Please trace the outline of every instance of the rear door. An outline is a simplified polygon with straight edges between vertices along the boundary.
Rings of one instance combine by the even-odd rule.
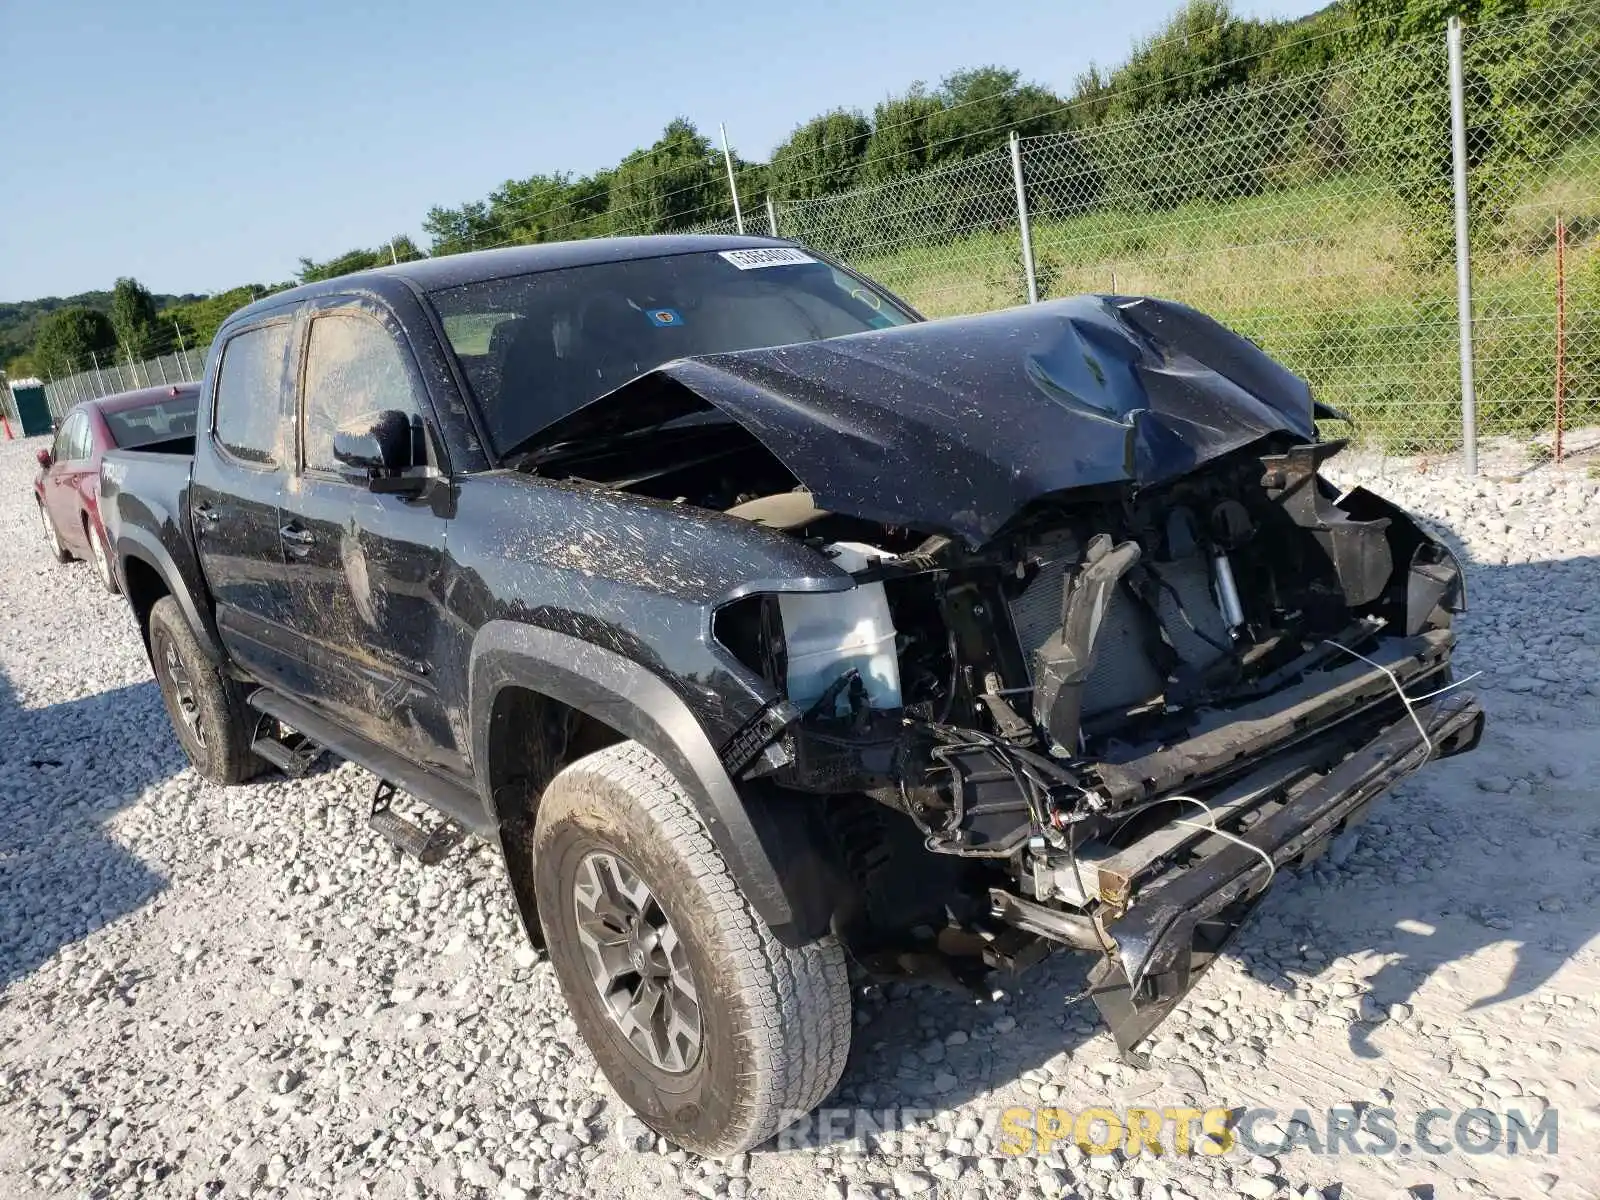
[[[208,385],[214,389],[209,428],[197,437],[190,505],[195,544],[215,604],[218,629],[229,655],[259,681],[281,688],[294,656],[283,617],[285,589],[278,508],[292,446],[285,394],[296,327],[291,313],[286,313],[238,330],[221,347],[218,368]]]
[[[376,302],[335,297],[310,311],[299,390],[299,456],[281,499],[288,586],[286,619],[300,649],[298,691],[328,709],[329,715],[364,736],[415,760],[465,775],[466,759],[438,694],[432,660],[443,613],[439,595],[446,522],[434,506],[438,491],[448,489],[441,462],[430,463],[438,487],[421,497],[372,493],[363,477],[341,467],[332,454],[333,430],[351,419],[386,410],[399,410],[421,426],[432,420],[431,406],[410,346],[398,322]]]

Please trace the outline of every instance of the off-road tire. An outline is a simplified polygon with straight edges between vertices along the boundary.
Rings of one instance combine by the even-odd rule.
[[[556,776],[540,800],[535,831],[533,871],[539,917],[552,964],[579,1031],[620,1097],[652,1128],[686,1150],[717,1158],[756,1146],[817,1106],[836,1085],[845,1065],[853,1025],[844,949],[831,934],[795,950],[779,944],[745,899],[683,788],[659,759],[637,743],[624,741],[574,762]],[[605,1008],[577,937],[575,885],[582,861],[596,851],[622,859],[648,887],[687,953],[699,1006],[701,1034],[698,1058],[676,1075],[660,1070],[632,1045]]]
[[[155,602],[149,617],[149,651],[154,672],[176,736],[197,772],[212,783],[228,785],[246,782],[268,766],[250,750],[254,723],[236,684],[205,654],[174,597],[165,596]],[[180,684],[168,661],[169,648],[181,669],[192,708],[186,718]]]
[[[72,561],[72,555],[63,546],[52,521],[42,501],[37,501],[36,504],[43,527],[47,549],[55,562],[63,564]]]
[[[104,536],[97,528],[95,523],[85,514],[83,520],[84,533],[89,549],[89,560],[100,583],[108,594],[115,596],[121,593],[111,562]]]

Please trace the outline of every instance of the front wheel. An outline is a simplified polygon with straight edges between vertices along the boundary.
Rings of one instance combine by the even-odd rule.
[[[534,888],[546,946],[575,1023],[617,1093],[652,1128],[688,1150],[717,1158],[756,1146],[816,1106],[838,1082],[848,1053],[853,1018],[843,949],[831,934],[796,950],[781,945],[746,901],[683,789],[659,759],[637,743],[624,742],[576,761],[555,777],[540,801],[534,840]]]
[[[197,772],[209,781],[225,785],[243,782],[260,773],[267,765],[249,749],[253,724],[236,685],[206,655],[173,596],[165,596],[156,601],[149,616],[149,649],[154,673],[176,735]]]

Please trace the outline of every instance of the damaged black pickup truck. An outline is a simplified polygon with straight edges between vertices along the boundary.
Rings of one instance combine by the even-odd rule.
[[[778,240],[670,237],[544,245],[409,263],[288,290],[234,314],[209,352],[196,438],[106,456],[101,485],[116,565],[180,741],[203,776],[236,784],[270,763],[293,773],[327,750],[379,775],[373,827],[429,861],[463,828],[498,844],[529,936],[545,946],[579,1027],[621,1096],[670,1139],[709,1155],[750,1147],[823,1099],[843,1071],[852,1026],[846,964],[967,984],[1064,947],[1093,953],[1092,994],[1125,1052],[1168,1013],[1283,868],[1313,856],[1401,776],[1479,740],[1482,711],[1451,683],[1452,616],[1465,602],[1460,568],[1449,551],[1395,506],[1360,488],[1339,494],[1318,473],[1340,443],[1319,441],[1309,387],[1240,337],[1181,304],[1103,295],[932,323],[847,269]],[[391,806],[400,791],[444,814],[431,832]]]

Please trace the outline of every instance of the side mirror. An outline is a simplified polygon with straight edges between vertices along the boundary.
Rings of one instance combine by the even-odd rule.
[[[51,453],[48,449],[41,448],[36,451],[36,459],[40,467],[47,470],[53,465],[53,459]]]
[[[410,417],[398,410],[386,410],[353,419],[337,428],[333,436],[333,454],[336,461],[349,468],[367,474],[371,489],[377,491],[400,490],[394,486],[396,476],[419,463],[420,456],[416,450],[416,437]]]

